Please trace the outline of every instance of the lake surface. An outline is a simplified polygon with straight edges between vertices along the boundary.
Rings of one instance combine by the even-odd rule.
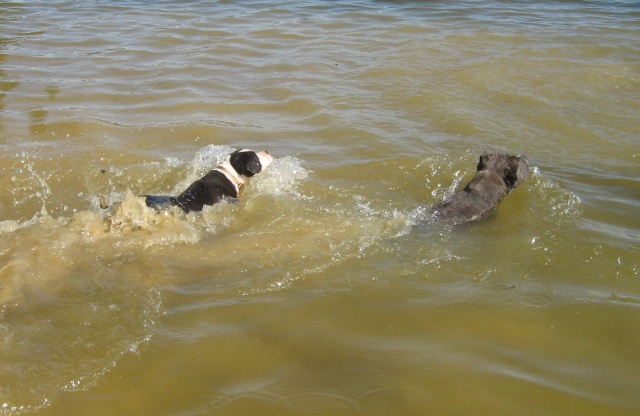
[[[0,415],[81,415],[636,415],[640,413],[640,40],[640,5],[635,1],[470,1],[220,2],[2,2],[0,10]],[[485,219],[458,227],[432,221],[429,209],[469,182],[483,151],[527,155],[532,174]],[[240,148],[270,151],[275,162],[247,186],[239,203],[224,203],[187,216],[174,211],[156,214],[136,195],[178,193]]]

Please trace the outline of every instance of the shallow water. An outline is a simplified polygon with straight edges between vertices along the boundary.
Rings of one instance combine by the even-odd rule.
[[[1,3],[0,16],[0,415],[139,414],[198,415],[555,414],[628,415],[640,413],[640,275],[640,104],[640,8],[635,2],[557,1],[530,3],[481,0],[464,2],[199,2]],[[428,209],[469,181],[483,150],[528,155],[532,175],[481,222],[453,227],[431,221]],[[174,211],[155,215],[136,194],[179,192],[238,148],[269,149],[275,163],[251,181],[238,204],[224,203],[187,216]]]

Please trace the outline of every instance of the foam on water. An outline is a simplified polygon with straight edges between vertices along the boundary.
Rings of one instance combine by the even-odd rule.
[[[47,211],[47,200],[52,191],[40,174],[29,165],[28,170],[46,192],[37,192],[32,196],[41,200],[42,208],[27,221],[5,220],[0,222],[0,261],[0,315],[3,323],[0,327],[0,355],[6,364],[3,373],[3,400],[0,404],[0,414],[15,414],[25,411],[34,411],[47,404],[56,391],[72,391],[87,389],[114,367],[123,355],[137,352],[152,336],[157,319],[163,314],[162,294],[157,287],[158,281],[145,254],[155,247],[171,247],[198,243],[206,236],[217,233],[230,225],[240,208],[235,204],[223,203],[187,215],[174,208],[158,213],[145,205],[144,200],[130,191],[109,193],[109,208],[101,209],[96,196],[91,197],[90,209],[77,211],[70,216],[54,218]],[[274,161],[261,180],[254,180],[243,200],[246,205],[253,199],[272,196],[295,198],[297,182],[307,177],[307,172],[297,158],[289,156]],[[205,146],[188,165],[188,174],[177,181],[176,190],[223,161],[232,150],[226,146]],[[76,334],[60,345],[56,333],[58,324],[75,330]],[[37,380],[28,377],[27,386],[21,381],[30,368],[37,368],[40,374]],[[132,275],[124,277],[117,270],[131,264]],[[167,164],[182,167],[184,163],[168,159]],[[152,172],[159,167],[154,163],[144,165]],[[148,267],[146,274],[140,274],[140,268]],[[100,338],[100,349],[96,343],[96,337]],[[119,322],[116,326],[105,322]],[[21,397],[17,402],[11,397]]]
[[[26,169],[41,188],[23,187],[14,191],[20,193],[13,202],[18,205],[22,200],[35,198],[41,202],[41,210],[33,214],[32,218],[26,221],[12,220],[0,221],[0,233],[8,233],[40,223],[52,221],[65,224],[71,223],[87,230],[83,233],[97,236],[102,233],[122,233],[130,231],[162,228],[162,224],[172,223],[172,218],[179,217],[180,211],[176,209],[171,209],[159,215],[153,210],[146,207],[144,200],[128,189],[122,192],[114,190],[107,191],[106,196],[95,194],[85,197],[89,202],[89,209],[78,212],[70,216],[51,217],[47,208],[47,200],[52,192],[45,178],[33,168],[33,163],[26,163]],[[234,149],[228,146],[209,145],[200,149],[191,162],[186,163],[174,158],[166,158],[164,165],[156,162],[145,163],[139,168],[150,173],[142,177],[157,176],[156,171],[166,168],[174,169],[188,167],[176,181],[168,195],[182,192],[190,183],[203,176],[214,167],[222,163]],[[254,189],[250,194],[269,194],[278,195],[294,191],[296,182],[307,177],[308,172],[301,166],[301,162],[292,155],[281,158],[275,158],[273,164],[263,173],[252,180]],[[118,179],[127,174],[121,169],[114,169],[110,172]],[[110,178],[109,183],[115,188],[114,180]],[[192,217],[186,216],[187,220],[198,215],[193,213]],[[104,210],[101,206],[109,207]]]
[[[298,197],[303,197],[297,190],[296,184],[300,181],[308,178],[309,171],[303,167],[301,161],[294,155],[275,158],[270,166],[263,172],[251,180],[252,186],[256,188],[256,193],[276,196],[291,195]]]
[[[574,193],[561,187],[550,178],[542,174],[541,170],[534,165],[531,170],[531,178],[537,182],[536,188],[545,204],[554,213],[557,220],[565,220],[573,218],[580,215],[582,211],[580,198]]]
[[[449,250],[440,238],[447,238],[449,227],[432,223],[431,206],[455,191],[472,172],[468,162],[472,155],[463,155],[454,160],[448,157],[429,157],[416,164],[414,160],[401,161],[398,171],[415,168],[424,172],[424,188],[433,198],[429,204],[412,204],[411,199],[400,205],[371,200],[371,195],[361,195],[340,185],[322,185],[318,190],[308,182],[310,172],[303,167],[303,162],[294,156],[277,157],[269,168],[252,179],[239,204],[223,203],[186,215],[176,208],[157,213],[145,205],[144,200],[128,190],[123,193],[113,192],[109,194],[110,207],[104,210],[97,206],[97,198],[92,198],[91,209],[78,211],[70,217],[53,218],[47,213],[46,196],[42,196],[42,209],[30,219],[22,222],[10,220],[0,222],[0,234],[15,234],[14,239],[32,238],[44,230],[52,237],[38,242],[44,251],[56,246],[60,249],[77,244],[106,245],[117,249],[146,250],[155,247],[169,247],[185,244],[196,244],[208,236],[224,231],[236,223],[249,223],[245,235],[267,240],[301,264],[282,273],[281,277],[261,283],[245,291],[252,293],[283,288],[305,276],[318,273],[352,258],[357,258],[383,248],[386,242],[407,235],[417,225],[419,234],[427,233],[431,252],[425,252],[426,257],[413,259],[416,266],[428,264],[438,267],[441,261],[448,262],[461,258]],[[538,167],[533,166],[530,178],[507,198],[522,199],[532,192],[536,194],[533,208],[548,211],[546,215],[535,215],[558,226],[580,214],[580,199],[541,173]],[[173,189],[177,192],[224,160],[233,148],[211,145],[201,148],[190,163],[171,159],[166,164],[182,168],[183,177],[176,180]],[[549,253],[555,241],[554,231],[530,237],[536,252]],[[4,304],[14,299],[15,285],[5,283],[2,297]],[[257,264],[271,264],[279,255],[274,247]],[[26,250],[13,249],[8,256],[15,258],[26,256]],[[159,168],[154,162],[143,165],[154,172]],[[264,208],[269,210],[268,216],[263,213]],[[42,188],[49,189],[45,181]]]
[[[230,153],[238,149],[234,149],[228,146],[207,145],[197,151],[192,161],[188,165],[188,171],[185,177],[181,178],[172,189],[171,194],[178,194],[185,190],[189,185],[206,174],[208,172],[215,167],[223,163]]]

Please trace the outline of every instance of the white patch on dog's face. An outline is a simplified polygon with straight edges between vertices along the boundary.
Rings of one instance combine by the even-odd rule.
[[[271,164],[273,159],[271,155],[266,151],[263,151],[255,154],[258,156],[258,157],[263,169],[267,167]]]

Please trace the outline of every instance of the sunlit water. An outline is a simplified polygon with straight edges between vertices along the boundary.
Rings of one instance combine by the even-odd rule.
[[[543,414],[636,415],[640,410],[640,7],[636,1],[505,2],[485,0],[461,2],[7,2],[0,5],[0,414],[70,415],[306,415]],[[469,181],[482,151],[528,155],[532,174],[483,221],[454,228],[432,221],[429,209]],[[271,151],[275,163],[251,181],[238,203],[224,203],[187,216],[173,210],[156,215],[137,194],[179,192],[240,147]]]

